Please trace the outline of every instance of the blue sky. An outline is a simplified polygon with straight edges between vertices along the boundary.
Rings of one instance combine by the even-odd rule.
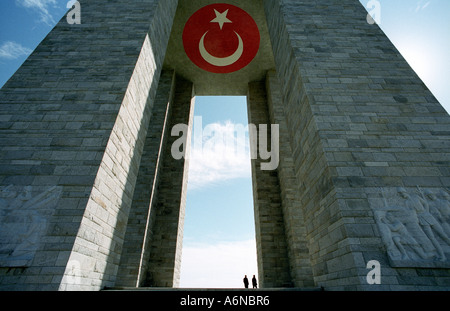
[[[181,287],[241,287],[243,274],[256,274],[256,254],[254,238],[253,210],[250,170],[250,162],[246,153],[239,153],[232,157],[225,158],[223,153],[203,148],[203,158],[192,156],[186,214]],[[367,9],[379,18],[380,26],[445,108],[450,112],[450,0],[359,0],[363,5],[379,3],[379,12],[372,5]],[[67,0],[0,0],[0,87],[8,80],[66,12]],[[246,105],[244,97],[197,97],[195,115],[202,118],[203,127],[211,125],[224,135],[228,135],[230,127],[235,124],[247,124]]]
[[[196,97],[195,108],[193,142],[191,151],[184,237],[181,279],[181,287],[208,287],[212,288],[229,287],[242,287],[242,279],[244,275],[257,275],[255,234],[248,133],[239,138],[235,130],[244,128],[248,124],[246,97]],[[226,149],[223,145],[230,138],[236,148]],[[195,139],[202,139],[203,144],[201,148],[196,146]],[[208,135],[207,127],[214,131],[212,135]]]
[[[450,112],[450,24],[450,1],[446,0],[379,0],[381,10],[380,23],[380,27],[390,39],[416,72],[422,80],[432,92],[446,110]],[[359,0],[366,7],[370,0]],[[368,9],[370,13],[373,7]]]

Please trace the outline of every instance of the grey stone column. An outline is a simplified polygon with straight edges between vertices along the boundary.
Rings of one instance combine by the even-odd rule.
[[[259,282],[261,288],[292,287],[285,231],[280,187],[277,170],[261,170],[261,163],[266,161],[261,160],[259,156],[251,161],[256,235]],[[254,150],[258,150],[259,142],[259,125],[267,125],[268,133],[268,150],[270,150],[271,133],[270,118],[267,102],[267,96],[264,82],[255,82],[249,84],[249,90],[247,98],[248,112],[249,123],[256,125],[258,132],[256,136],[250,131],[250,141]]]
[[[142,156],[131,208],[129,215],[118,274],[118,278],[115,285],[117,287],[137,287],[142,276],[143,271],[147,271],[148,255],[148,241],[151,237],[149,232],[151,208],[156,200],[158,183],[167,139],[170,134],[169,121],[171,104],[173,103],[175,88],[175,72],[166,70],[162,72],[158,85],[158,89],[152,111],[152,113]]]
[[[183,236],[189,162],[188,157],[190,150],[194,108],[194,92],[192,83],[181,78],[177,78],[173,102],[171,110],[167,142],[164,147],[161,171],[159,177],[155,205],[151,208],[150,221],[148,229],[148,262],[146,266],[146,273],[143,278],[140,286],[162,287],[175,287],[179,285]],[[173,146],[180,147],[180,139],[184,139],[182,149],[185,153],[185,157],[178,159],[174,158],[172,151]],[[177,125],[184,125],[186,130],[184,137],[176,131],[172,133],[172,129]]]
[[[309,242],[306,235],[306,230],[304,214],[301,202],[301,197],[299,189],[299,185],[295,177],[294,168],[294,162],[287,125],[280,85],[275,71],[269,71],[266,78],[266,86],[268,109],[271,123],[279,125],[279,158],[278,175],[285,231],[292,282],[294,286],[299,288],[314,287],[314,282],[312,272],[309,250]]]
[[[449,116],[377,25],[367,24],[367,12],[357,0],[324,0],[317,1],[265,0],[264,4],[277,72],[280,80],[294,162],[294,169],[306,226],[306,232],[315,283],[329,289],[383,289],[442,288],[448,273],[446,269],[431,269],[424,272],[423,268],[438,264],[430,260],[425,265],[419,260],[404,262],[393,261],[386,249],[391,247],[381,231],[385,229],[376,216],[382,211],[392,209],[388,204],[395,204],[398,210],[413,213],[407,200],[398,193],[401,187],[418,202],[424,198],[424,193],[433,193],[447,202],[444,191],[450,186],[449,151]],[[367,283],[367,262],[377,259],[383,272],[382,285],[375,287]],[[436,238],[445,250],[450,246],[445,239]],[[409,233],[418,240],[422,234]],[[399,220],[408,225],[407,217]]]
[[[128,215],[152,106],[178,1],[139,1],[107,0],[82,1],[82,25],[68,25],[64,17],[0,91],[0,117],[2,124],[0,135],[0,178],[2,197],[5,201],[1,208],[6,211],[23,209],[22,219],[29,219],[29,225],[17,226],[13,218],[2,219],[2,231],[20,227],[19,232],[2,236],[0,266],[0,288],[5,289],[97,289],[114,284],[118,267]],[[27,239],[14,238],[24,234],[30,235]],[[33,240],[33,245],[24,245]]]

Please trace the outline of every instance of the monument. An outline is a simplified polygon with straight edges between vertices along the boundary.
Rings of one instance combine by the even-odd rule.
[[[189,153],[195,95],[247,95],[249,123],[262,126],[252,137],[252,147],[257,148],[262,128],[268,129],[270,141],[279,143],[278,166],[273,169],[262,169],[267,160],[257,156],[252,162],[252,172],[260,288],[298,287],[331,290],[409,290],[450,288],[450,156],[450,117],[376,24],[368,23],[367,12],[358,0],[251,0],[247,1],[173,0],[94,0],[77,2],[82,14],[71,23],[65,16],[0,91],[0,290],[99,290],[109,287],[177,287],[179,283],[188,164],[188,157],[173,157],[173,147],[183,133],[182,154]],[[368,263],[379,262],[378,281],[368,282]],[[270,133],[271,125],[277,125],[278,133]]]

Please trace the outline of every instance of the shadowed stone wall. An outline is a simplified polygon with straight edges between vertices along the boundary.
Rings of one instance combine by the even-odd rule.
[[[140,285],[142,278],[142,274],[146,273],[148,260],[148,244],[151,237],[151,222],[150,215],[151,209],[157,199],[157,189],[161,174],[161,170],[166,142],[170,133],[170,123],[171,107],[173,103],[175,88],[175,72],[166,70],[162,72],[152,112],[151,120],[149,126],[139,169],[139,172],[127,226],[126,232],[116,286],[123,286],[134,287]]]
[[[176,141],[180,142],[181,133],[175,132],[169,134],[163,155],[163,159],[158,188],[156,204],[152,209],[150,217],[151,224],[151,237],[149,243],[149,259],[147,273],[142,285],[158,287],[179,287],[181,261],[187,186],[189,162],[189,158],[174,159],[172,149]],[[185,143],[177,150],[183,150],[187,156],[190,150],[194,108],[193,91],[193,86],[191,82],[178,78],[176,84],[173,106],[171,108],[170,130],[176,125],[181,124],[186,126],[183,138]]]
[[[415,268],[393,269],[374,217],[374,211],[384,207],[382,191],[391,191],[391,187],[405,187],[412,196],[420,197],[417,187],[437,193],[449,189],[449,116],[425,86],[377,25],[369,25],[366,20],[367,13],[357,0],[313,1],[268,0],[264,3],[278,76],[280,80],[293,154],[294,164],[305,219],[306,231],[315,283],[330,289],[375,289],[366,283],[366,263],[377,259],[382,265],[382,285],[377,289],[426,289],[448,287],[449,271],[444,263],[440,268],[424,271],[420,262],[415,262]],[[438,240],[445,248],[449,246],[445,240]],[[406,201],[396,200],[405,205]]]
[[[306,235],[306,228],[303,209],[301,206],[301,193],[298,189],[298,183],[295,177],[293,156],[290,141],[286,120],[285,110],[279,81],[275,71],[270,71],[267,75],[265,84],[267,96],[268,110],[270,117],[270,123],[279,125],[279,164],[277,172],[279,181],[284,223],[288,252],[290,268],[291,281],[293,286],[301,288],[308,287],[314,287],[314,283],[309,255],[309,244]]]
[[[261,163],[267,161],[261,160],[259,156],[251,161],[253,193],[256,237],[258,256],[258,270],[260,287],[264,288],[279,287],[292,287],[286,239],[279,180],[277,170],[261,170]],[[266,90],[264,82],[255,82],[249,84],[249,92],[247,98],[248,114],[249,124],[254,124],[257,129],[256,133],[250,132],[250,141],[254,150],[259,150],[261,134],[261,129],[260,125],[267,126],[270,122]],[[271,138],[270,125],[267,129],[267,133],[268,151],[272,148],[270,145]]]

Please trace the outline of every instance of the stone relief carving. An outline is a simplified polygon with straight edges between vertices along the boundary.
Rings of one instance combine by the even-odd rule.
[[[0,267],[24,267],[30,265],[38,248],[41,236],[45,233],[49,217],[53,214],[54,208],[62,192],[61,187],[45,187],[47,188],[28,186],[24,187],[10,186],[6,187],[0,187]]]
[[[390,260],[394,267],[450,267],[450,194],[442,189],[435,190],[416,188],[408,191],[404,188],[400,187],[394,190],[382,190],[383,203],[381,208],[374,209],[375,218]]]

